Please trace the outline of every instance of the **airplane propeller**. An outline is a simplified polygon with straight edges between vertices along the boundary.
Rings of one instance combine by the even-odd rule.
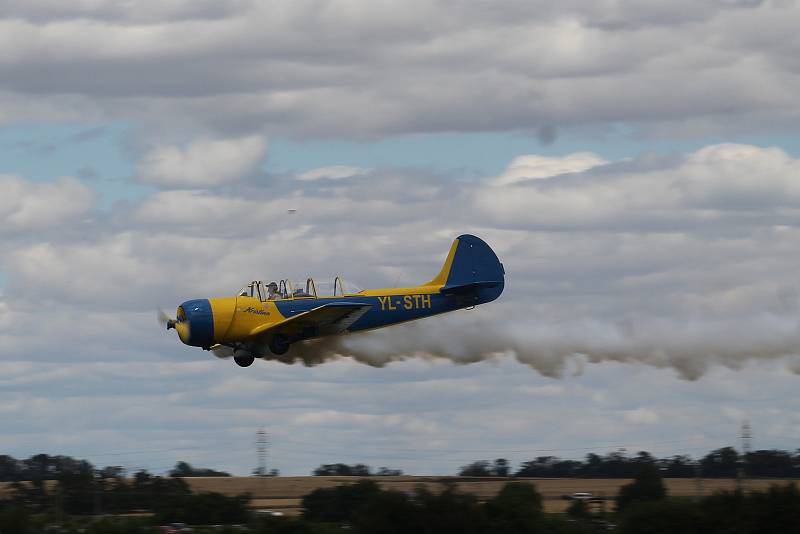
[[[175,319],[171,319],[163,310],[159,309],[158,312],[158,320],[160,324],[166,326],[167,330],[174,329],[177,322]]]

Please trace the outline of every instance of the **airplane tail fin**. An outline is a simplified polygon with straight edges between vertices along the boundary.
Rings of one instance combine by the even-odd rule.
[[[464,234],[455,239],[448,254],[447,258],[439,274],[426,285],[440,285],[442,294],[457,294],[474,292],[478,298],[479,303],[491,301],[499,297],[503,290],[505,273],[504,268],[494,252],[482,239],[472,235]]]

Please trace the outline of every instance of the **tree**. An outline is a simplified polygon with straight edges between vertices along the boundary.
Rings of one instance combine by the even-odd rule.
[[[57,490],[60,494],[61,501],[64,512],[74,515],[86,515],[100,512],[101,501],[99,501],[102,489],[100,484],[101,480],[96,478],[92,473],[64,473],[59,476]]]
[[[602,468],[600,471],[601,476],[613,478],[626,478],[635,476],[639,469],[638,465],[652,461],[652,456],[645,452],[640,452],[638,457],[634,459],[629,458],[623,449],[609,453],[602,458]]]
[[[470,477],[485,477],[492,476],[492,473],[489,462],[485,460],[480,460],[464,466],[459,469],[459,476]]]
[[[97,473],[100,478],[107,479],[121,479],[125,477],[126,471],[124,467],[120,466],[107,466],[102,469],[98,470]]]
[[[486,532],[486,518],[484,507],[479,504],[477,499],[474,495],[461,493],[450,487],[437,495],[424,488],[418,488],[415,494],[414,499],[421,510],[420,522],[425,526],[423,532],[442,534],[480,534]]]
[[[16,505],[0,510],[0,531],[4,534],[27,534],[33,531],[30,524],[30,517],[29,512],[26,508]]]
[[[190,488],[183,478],[164,478],[152,475],[146,471],[139,471],[134,475],[130,490],[131,499],[130,504],[133,508],[151,510],[157,514],[164,510],[176,507],[183,498],[191,494]]]
[[[318,488],[307,495],[302,499],[303,517],[311,521],[334,522],[352,521],[360,507],[364,506],[373,497],[380,492],[379,486],[371,480],[360,480],[355,483],[329,488]]]
[[[420,508],[411,500],[407,494],[397,491],[391,490],[387,491],[380,491],[370,497],[355,515],[353,523],[357,532],[373,534],[405,534],[425,531],[423,527]]]
[[[503,458],[499,458],[494,461],[493,472],[493,476],[504,477],[508,477],[510,469],[508,464],[508,460]]]
[[[251,496],[247,494],[243,494],[235,496],[228,496],[213,492],[202,492],[204,493],[182,495],[172,499],[169,507],[161,507],[157,512],[155,518],[158,523],[182,522],[190,524],[228,524],[243,523],[247,521],[249,513],[248,506]]]
[[[790,477],[793,473],[792,457],[788,452],[777,450],[757,450],[747,454],[745,458],[745,466],[747,474],[756,477]]]
[[[696,475],[696,470],[697,468],[694,461],[690,457],[683,455],[676,455],[670,458],[659,460],[657,465],[662,469],[664,477],[683,478],[692,477]]]
[[[751,512],[753,532],[800,532],[800,491],[795,483],[789,483],[783,486],[773,485],[765,492],[753,492],[748,496],[751,504]]]
[[[20,480],[19,476],[20,472],[20,462],[11,456],[4,455],[0,455],[0,481],[15,481]]]
[[[376,473],[377,476],[402,476],[404,471],[397,469],[391,469],[387,467],[379,467]]]
[[[731,447],[724,447],[710,452],[701,460],[701,464],[703,475],[707,477],[730,478],[736,477],[739,464],[739,456],[736,450]]]
[[[526,482],[510,482],[505,484],[498,494],[486,503],[487,515],[491,524],[491,532],[499,534],[504,533],[509,534],[535,532],[543,515],[542,508],[542,497],[533,485]]]
[[[603,476],[602,470],[603,466],[603,459],[598,455],[594,453],[588,453],[586,457],[585,461],[581,470],[581,475],[588,477],[596,477]]]
[[[591,515],[587,502],[583,499],[573,499],[566,511],[567,515],[573,518],[580,519],[585,519],[590,517]]]
[[[364,464],[359,464],[349,465],[341,463],[335,464],[324,464],[315,469],[312,473],[313,476],[371,476],[371,472],[370,467]]]
[[[634,502],[660,500],[666,497],[666,489],[657,468],[651,463],[645,463],[640,466],[640,470],[633,482],[622,487],[617,498],[617,507],[620,511],[624,509]]]
[[[188,463],[180,460],[169,473],[169,477],[227,477],[231,476],[229,473],[206,468],[195,468]]]
[[[518,471],[513,475],[519,477],[573,477],[578,475],[583,465],[580,461],[572,460],[561,460],[560,458],[552,456],[541,456],[533,460],[522,463]]]
[[[459,469],[459,476],[472,477],[488,477],[492,476],[501,477],[508,477],[510,473],[510,468],[507,460],[503,458],[498,458],[491,463],[485,460],[480,460],[464,466]]]
[[[631,506],[623,517],[619,530],[621,534],[702,534],[709,532],[703,528],[703,515],[701,507],[694,503],[680,500],[661,500],[659,501],[641,501]],[[748,530],[733,530],[732,532],[752,532]],[[728,531],[711,531],[715,532],[730,532]]]

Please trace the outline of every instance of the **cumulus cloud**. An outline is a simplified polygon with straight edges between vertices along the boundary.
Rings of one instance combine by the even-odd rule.
[[[627,410],[623,412],[623,416],[626,422],[634,424],[656,424],[659,420],[658,414],[652,410],[644,408],[639,408],[632,410]]]
[[[476,208],[494,224],[522,228],[592,228],[626,228],[630,231],[677,230],[706,226],[759,225],[793,224],[800,183],[792,178],[800,171],[800,164],[780,149],[731,144],[721,144],[706,147],[691,154],[678,165],[619,164],[612,168],[556,179],[523,181],[527,174],[535,178],[537,169],[529,171],[519,157],[499,180],[511,183],[518,182],[514,187],[480,190],[475,197]],[[548,159],[539,177],[546,177],[550,166],[558,165],[591,168],[591,160],[575,162],[573,155],[562,160]]]
[[[255,169],[262,161],[266,152],[266,141],[261,136],[248,136],[231,139],[197,139],[184,146],[169,145],[156,147],[145,153],[139,167],[139,176],[142,181],[167,187],[190,188],[201,188],[222,185],[236,180]]]
[[[0,17],[0,121],[110,121],[130,124],[140,149],[136,178],[164,189],[113,207],[92,210],[92,193],[71,177],[45,182],[0,176],[0,284],[0,397],[3,451],[23,457],[36,448],[105,460],[164,471],[179,458],[245,474],[251,470],[253,429],[268,418],[278,468],[302,474],[322,461],[367,461],[417,472],[448,473],[479,456],[466,442],[520,462],[541,449],[574,457],[575,447],[636,446],[658,453],[663,434],[678,435],[694,452],[729,444],[743,416],[763,421],[768,446],[793,447],[800,427],[794,397],[800,312],[797,158],[779,149],[724,143],[667,158],[648,155],[613,162],[589,150],[557,157],[523,153],[504,172],[481,179],[415,169],[366,169],[331,163],[297,176],[271,176],[261,169],[268,136],[370,140],[420,132],[525,131],[544,145],[588,133],[607,142],[619,135],[673,137],[779,134],[798,130],[797,2],[736,0],[596,1],[564,0],[454,3],[450,0],[358,3],[151,0],[129,3],[10,0]],[[343,275],[367,288],[424,282],[437,272],[451,239],[464,231],[483,236],[497,251],[509,272],[506,293],[489,306],[378,332],[295,347],[286,359],[323,364],[306,367],[266,361],[245,370],[182,345],[155,324],[155,307],[171,308],[186,298],[230,294],[250,279]],[[174,451],[165,456],[121,454],[142,442]]]
[[[548,178],[564,174],[582,172],[597,166],[607,163],[607,161],[592,153],[586,152],[580,152],[561,157],[549,157],[537,155],[530,155],[520,156],[514,159],[503,174],[494,178],[493,183],[497,185],[506,185],[535,179]]]
[[[293,440],[334,442],[352,452],[353,436],[372,436],[373,456],[352,461],[392,458],[375,452],[381,445],[451,451],[491,430],[493,448],[544,449],[575,441],[578,424],[582,443],[640,443],[644,435],[657,442],[666,424],[686,435],[691,425],[719,424],[717,411],[706,419],[687,401],[697,380],[714,399],[724,399],[743,416],[779,417],[736,405],[756,376],[790,392],[800,338],[800,287],[796,281],[800,235],[796,217],[798,160],[780,149],[721,143],[670,159],[645,156],[622,161],[529,154],[513,159],[506,174],[522,171],[504,184],[494,176],[465,181],[415,170],[371,170],[358,179],[298,180],[294,177],[270,177],[269,189],[246,179],[216,188],[156,191],[126,210],[58,219],[65,230],[55,238],[35,233],[14,236],[1,255],[8,282],[0,302],[0,362],[6,418],[26,422],[2,438],[11,453],[34,434],[41,443],[70,443],[86,452],[92,443],[56,423],[69,413],[91,413],[100,398],[155,443],[170,443],[177,431],[188,447],[204,442],[205,451],[186,450],[181,459],[213,459],[218,444],[202,433],[221,428],[251,449],[253,418],[259,418],[258,398],[266,392],[284,471],[305,472],[325,453],[310,445],[304,454]],[[452,238],[465,231],[482,236],[495,248],[508,273],[506,292],[498,301],[481,307],[389,329],[299,345],[280,360],[312,367],[261,361],[246,370],[184,346],[155,323],[155,308],[171,308],[187,298],[230,295],[249,279],[316,276],[321,280],[341,274],[367,288],[424,282],[437,272]],[[449,472],[475,458],[466,451],[455,466],[414,456],[412,471]],[[82,423],[83,434],[112,447],[127,443],[123,431],[98,435],[98,424]],[[518,418],[553,431],[533,442]],[[700,433],[690,445],[710,449],[725,443],[716,438]],[[531,409],[532,400],[550,398],[547,411]],[[230,459],[232,469],[247,473],[247,460]],[[16,178],[23,192],[44,185]],[[397,441],[393,427],[405,429],[410,441]],[[194,420],[180,419],[188,406],[193,406]],[[663,384],[669,374],[690,380]],[[300,208],[294,216],[285,215],[287,204]],[[481,433],[467,430],[477,416]],[[353,453],[336,449],[336,461]],[[394,444],[384,443],[376,434],[391,436]],[[34,414],[47,428],[30,423]],[[162,407],[153,421],[152,406]]]
[[[796,183],[800,162],[779,149],[733,144],[710,145],[678,159],[645,157],[610,163],[593,156],[572,154],[559,158],[528,155],[515,158],[505,175],[515,177],[505,182],[492,176],[478,182],[437,184],[436,178],[412,174],[396,177],[398,187],[426,191],[424,195],[390,198],[395,186],[391,176],[374,188],[338,179],[317,188],[312,181],[291,180],[268,190],[243,184],[239,191],[163,191],[152,194],[133,211],[131,223],[151,230],[114,234],[96,243],[72,244],[60,250],[49,244],[20,249],[10,265],[18,287],[32,292],[42,271],[61,285],[64,298],[102,306],[104,295],[115,287],[136,288],[137,297],[125,302],[132,310],[162,296],[181,300],[199,294],[229,294],[249,279],[345,275],[364,287],[419,283],[434,275],[452,238],[466,230],[482,235],[497,251],[508,271],[508,289],[489,315],[458,314],[373,335],[354,336],[301,346],[281,359],[314,364],[347,357],[375,366],[420,357],[467,363],[511,357],[548,376],[561,376],[586,362],[634,362],[675,369],[683,378],[696,379],[716,364],[737,368],[749,359],[772,359],[794,354],[800,342],[795,251],[800,249],[796,212],[800,200]],[[286,216],[287,203],[299,208],[297,215]],[[241,224],[241,213],[248,213],[248,225]],[[85,279],[74,279],[74,272],[86,273]]]
[[[554,141],[556,132],[584,126],[610,128],[623,122],[638,131],[680,130],[690,135],[749,130],[758,125],[796,126],[795,100],[798,84],[794,30],[798,7],[796,3],[684,2],[683,7],[640,1],[506,3],[501,10],[484,5],[454,7],[450,1],[402,3],[391,1],[368,5],[332,4],[321,10],[315,1],[210,3],[174,1],[163,3],[146,2],[142,9],[87,2],[65,5],[13,2],[0,22],[0,41],[5,58],[0,68],[3,94],[0,110],[14,121],[44,114],[52,117],[122,116],[162,130],[207,131],[216,137],[265,131],[285,135],[363,138],[416,132],[509,130],[538,131],[543,143]],[[770,39],[755,29],[770,27]]]
[[[308,181],[324,179],[341,179],[356,176],[361,176],[367,173],[369,170],[352,166],[336,165],[317,168],[302,173],[296,176],[296,179],[303,181]]]
[[[791,391],[795,359],[779,362],[800,344],[800,286],[795,282],[800,236],[794,216],[796,159],[777,149],[725,143],[664,160],[647,156],[560,173],[573,156],[548,162],[551,175],[498,185],[494,177],[464,182],[411,170],[386,172],[373,189],[355,180],[275,180],[268,189],[244,181],[205,191],[157,190],[130,209],[97,220],[52,240],[34,234],[10,242],[2,255],[9,282],[0,303],[4,419],[10,421],[2,443],[10,453],[28,451],[32,440],[59,452],[85,454],[98,449],[130,450],[131,437],[100,415],[80,422],[81,436],[58,422],[76,413],[91,414],[99,402],[154,444],[172,449],[165,470],[179,457],[247,474],[249,462],[231,453],[221,462],[212,435],[221,429],[251,455],[252,431],[267,395],[278,465],[284,472],[305,473],[325,458],[389,464],[417,472],[447,473],[475,458],[475,452],[454,453],[467,442],[481,443],[489,450],[520,461],[533,449],[619,444],[656,451],[665,425],[706,451],[726,443],[717,412],[704,418],[690,399],[692,381],[669,381],[662,370],[701,383],[706,395],[737,405],[750,381],[769,381],[776,391]],[[155,322],[156,307],[171,308],[187,298],[232,294],[248,279],[344,275],[368,287],[419,283],[436,274],[452,238],[466,230],[484,237],[497,251],[508,273],[505,295],[487,306],[380,331],[295,346],[281,361],[306,363],[313,367],[262,361],[245,370],[182,345]],[[547,220],[516,213],[514,226],[476,209],[486,191],[499,196],[512,192],[540,210],[553,196]],[[155,459],[114,458],[128,466],[162,467]],[[788,415],[755,411],[746,405],[741,414],[770,421]],[[519,419],[553,431],[532,440]],[[596,225],[596,211],[611,214],[615,224]],[[532,400],[552,397],[547,410],[532,409]],[[435,453],[381,453],[381,447]],[[294,217],[285,215],[286,201],[300,208]],[[574,194],[586,199],[582,209],[568,202]],[[573,226],[559,225],[558,204]],[[514,161],[541,161],[533,153]],[[696,434],[691,429],[698,425],[713,429]],[[439,461],[445,450],[455,464]],[[308,444],[324,441],[335,451]],[[663,227],[664,212],[670,212],[670,226]],[[481,420],[477,433],[466,422]],[[726,224],[700,224],[721,217]],[[764,182],[767,195],[751,184]]]
[[[0,233],[8,233],[39,230],[60,224],[86,213],[92,206],[94,199],[94,193],[73,177],[63,177],[51,182],[31,182],[15,175],[0,175]]]

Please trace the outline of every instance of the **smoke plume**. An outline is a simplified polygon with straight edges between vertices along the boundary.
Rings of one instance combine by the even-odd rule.
[[[371,332],[342,335],[296,343],[286,355],[265,357],[287,363],[301,363],[312,366],[340,358],[350,358],[368,365],[378,367],[412,358],[443,359],[458,364],[468,364],[499,358],[513,358],[547,377],[561,377],[568,370],[580,372],[585,363],[620,362],[674,369],[683,379],[694,380],[702,376],[709,366],[719,364],[736,370],[749,360],[778,358],[796,354],[800,345],[800,328],[797,321],[769,315],[736,320],[699,320],[682,323],[664,320],[647,320],[609,324],[597,321],[508,323],[489,322],[484,318],[434,318]]]

